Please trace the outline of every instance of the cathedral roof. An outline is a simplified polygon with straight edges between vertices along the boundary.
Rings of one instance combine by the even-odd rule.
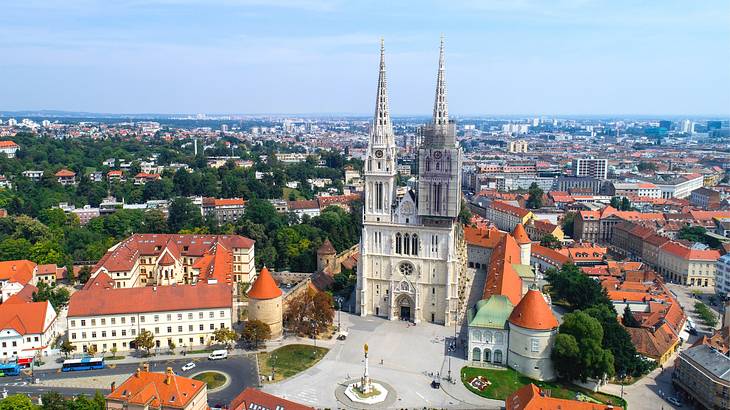
[[[468,326],[504,329],[507,321],[514,307],[507,297],[502,295],[495,295],[486,300],[481,300],[476,304],[475,308],[469,311],[468,318]]]
[[[282,292],[278,286],[267,268],[263,267],[259,273],[258,277],[257,277],[247,295],[251,299],[257,299],[262,300],[269,299],[273,299],[282,295]]]
[[[523,245],[521,244],[526,244],[531,243],[531,241],[525,230],[524,226],[520,223],[518,223],[514,229],[512,233],[513,238],[514,237],[518,244]]]
[[[509,235],[503,235],[501,240],[490,256],[487,272],[487,277],[483,294],[483,299],[488,299],[495,295],[503,295],[507,297],[513,305],[519,303],[522,293],[522,281],[520,277],[514,269],[512,264],[519,263],[520,259],[519,248],[514,238]]]
[[[539,330],[549,330],[559,326],[558,322],[544,298],[542,294],[539,290],[533,288],[528,291],[514,309],[509,318],[510,323],[526,329]]]

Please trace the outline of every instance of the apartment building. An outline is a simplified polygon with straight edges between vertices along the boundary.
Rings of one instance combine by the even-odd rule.
[[[57,333],[57,316],[53,307],[48,301],[38,302],[28,302],[16,294],[0,305],[0,361],[22,358],[34,357],[38,352],[46,356],[51,348],[51,344]]]
[[[662,273],[666,280],[689,286],[705,287],[715,287],[716,262],[720,257],[719,251],[713,250],[702,250],[689,248],[679,243],[670,241],[660,248],[657,267],[658,272]]]
[[[725,409],[730,408],[730,358],[714,348],[704,344],[700,344],[681,351],[676,361],[672,379],[674,385],[682,390],[704,409]]]
[[[208,198],[202,198],[201,209],[204,217],[211,217],[216,219],[219,224],[234,223],[243,216],[245,209],[246,201],[241,198],[230,198],[226,199]]]
[[[533,217],[533,213],[526,209],[511,205],[505,202],[494,200],[486,209],[486,219],[491,221],[501,230],[509,232],[513,231],[517,224],[521,224],[526,225]]]
[[[213,332],[219,328],[232,328],[233,310],[230,285],[224,284],[212,284],[200,283],[196,285],[150,286],[139,288],[107,288],[102,286],[98,285],[75,292],[70,299],[67,318],[68,328],[68,340],[77,347],[79,352],[88,350],[89,346],[95,346],[98,352],[108,351],[113,347],[121,351],[135,349],[134,339],[144,330],[153,332],[156,348],[167,348],[170,342],[183,349],[204,346],[213,340]]]
[[[600,179],[607,179],[608,173],[608,159],[584,158],[579,159],[573,159],[572,163],[573,175],[577,177],[590,177]]]

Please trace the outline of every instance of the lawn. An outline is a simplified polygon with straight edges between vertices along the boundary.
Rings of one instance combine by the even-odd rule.
[[[509,395],[525,385],[533,383],[544,390],[549,390],[552,397],[575,400],[577,394],[581,393],[603,403],[610,401],[614,404],[625,405],[622,399],[609,395],[601,393],[595,393],[587,389],[572,385],[567,386],[557,382],[542,382],[531,379],[523,375],[512,369],[497,370],[468,367],[461,368],[462,381],[467,389],[478,395],[489,398],[501,400],[505,400]],[[471,378],[481,375],[491,382],[491,385],[487,387],[484,391],[479,391],[467,383]]]
[[[263,376],[269,377],[274,370],[274,381],[279,381],[293,376],[309,368],[322,359],[329,349],[321,347],[314,348],[310,345],[295,344],[283,346],[270,352],[259,353],[257,357],[259,364],[259,373]]]
[[[296,198],[296,200],[303,200],[307,198],[303,196],[299,190],[290,188],[289,187],[285,187],[282,189],[283,193],[282,198],[288,200],[290,196],[290,194],[294,194]]]
[[[193,379],[205,382],[209,390],[215,389],[225,384],[226,380],[226,376],[221,373],[217,372],[210,371],[208,372],[204,372],[194,376]]]

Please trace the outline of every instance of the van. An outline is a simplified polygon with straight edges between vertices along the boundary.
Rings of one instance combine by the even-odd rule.
[[[208,356],[208,360],[217,360],[226,359],[228,355],[228,354],[227,350],[215,350]]]

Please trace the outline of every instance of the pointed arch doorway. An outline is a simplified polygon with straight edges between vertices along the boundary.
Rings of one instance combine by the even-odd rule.
[[[401,294],[396,301],[396,309],[398,316],[400,320],[410,321],[414,320],[415,309],[415,305],[413,300],[410,295],[405,294]]]

